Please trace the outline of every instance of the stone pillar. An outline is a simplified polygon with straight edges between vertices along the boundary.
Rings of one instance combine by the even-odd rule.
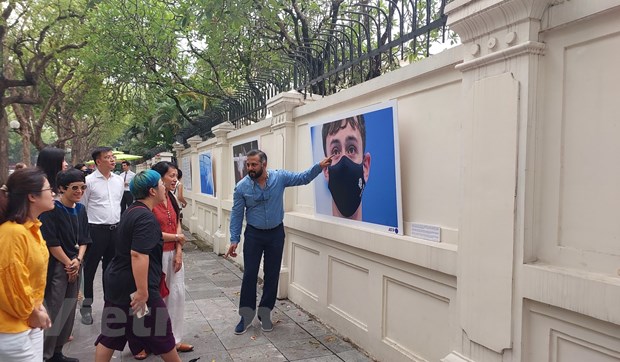
[[[459,340],[454,352],[446,357],[445,361],[486,360],[500,361],[509,356],[515,343],[515,323],[520,324],[522,301],[517,297],[519,288],[518,271],[524,260],[524,234],[531,222],[525,218],[531,208],[533,160],[529,157],[534,146],[533,132],[536,126],[535,102],[539,59],[544,53],[545,45],[539,41],[540,22],[544,12],[554,0],[455,0],[446,6],[449,27],[458,33],[463,44],[464,61],[456,66],[463,74],[464,111],[462,121],[463,142],[461,220],[459,228],[457,308],[460,331],[454,340]]]
[[[177,160],[177,165],[180,170],[181,164],[182,153],[185,149],[184,145],[178,142],[174,142],[172,146]],[[189,202],[188,207],[185,208],[183,212],[185,224],[189,229],[189,219],[193,214],[193,208],[194,198],[192,197]],[[191,177],[191,175],[187,175],[184,177]]]
[[[187,139],[187,142],[190,146],[190,155],[191,175],[187,175],[183,177],[191,177],[192,189],[192,195],[197,195],[196,190],[199,190],[200,180],[199,164],[198,155],[198,144],[202,142],[202,138],[197,135]],[[197,233],[197,218],[195,210],[196,207],[195,202],[195,196],[192,196],[191,212],[191,216],[189,218],[189,227],[190,233]],[[185,219],[187,220],[187,214]]]
[[[229,241],[227,237],[227,232],[225,229],[227,225],[222,206],[222,202],[229,192],[231,182],[230,179],[232,163],[232,151],[229,144],[228,137],[228,133],[236,129],[231,122],[224,122],[212,128],[213,133],[216,137],[217,142],[213,149],[213,154],[212,159],[214,163],[214,172],[215,196],[218,201],[217,203],[218,227],[213,238],[213,251],[219,255],[224,254]]]
[[[297,92],[292,91],[290,92],[282,93],[268,100],[267,107],[270,111],[272,115],[271,129],[274,135],[274,139],[276,143],[275,148],[276,152],[272,152],[268,161],[269,168],[280,168],[290,170],[296,170],[297,166],[293,157],[296,153],[294,146],[296,142],[295,135],[295,127],[293,117],[293,109],[304,104],[303,96]],[[280,300],[286,298],[288,294],[289,274],[289,262],[290,258],[289,251],[288,242],[285,241],[284,250],[277,296]],[[284,200],[284,211],[287,212],[293,209],[294,201],[294,195],[292,190],[286,190]]]

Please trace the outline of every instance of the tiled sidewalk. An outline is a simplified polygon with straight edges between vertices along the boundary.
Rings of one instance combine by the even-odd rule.
[[[185,328],[184,342],[194,345],[195,351],[181,354],[182,361],[194,361],[199,357],[199,362],[248,361],[312,361],[321,362],[344,361],[372,361],[368,357],[349,343],[344,341],[324,326],[287,300],[277,301],[272,317],[275,329],[271,332],[261,332],[258,320],[254,320],[253,325],[245,334],[238,336],[233,333],[234,326],[240,321],[237,311],[242,272],[235,264],[211,252],[200,251],[194,244],[187,243],[184,257],[186,285]],[[82,361],[94,361],[94,348],[93,343],[100,331],[100,321],[102,305],[101,276],[97,274],[95,286],[95,298],[100,300],[93,305],[94,324],[89,326],[81,324],[79,311],[77,315],[74,330],[74,340],[64,347],[64,355],[78,358]],[[116,352],[112,361],[135,361],[127,347],[122,353]],[[151,356],[146,361],[158,361],[159,357]]]

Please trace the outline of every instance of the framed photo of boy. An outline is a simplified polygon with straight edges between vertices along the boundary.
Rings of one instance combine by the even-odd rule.
[[[318,162],[327,156],[332,156],[332,165],[323,170],[322,174],[314,181],[315,189],[315,214],[322,217],[336,218],[341,222],[356,224],[360,223],[369,228],[403,235],[399,149],[395,101],[390,101],[345,113],[317,122],[310,127],[313,161]]]

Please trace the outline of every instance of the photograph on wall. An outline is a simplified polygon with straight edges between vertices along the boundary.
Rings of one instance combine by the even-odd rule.
[[[254,149],[258,149],[258,140],[254,139],[241,143],[233,144],[233,167],[235,175],[235,184],[237,184],[242,178],[246,176],[248,172],[246,166],[246,155],[250,150]]]
[[[215,196],[215,192],[213,172],[213,164],[212,153],[209,151],[199,154],[200,179],[201,187],[201,193],[213,196]]]
[[[374,229],[403,235],[402,221],[399,153],[396,112],[396,101],[389,101],[319,121],[311,125],[311,143],[314,162],[318,162],[327,156],[332,156],[332,165],[326,168],[315,180],[315,213],[320,217],[338,218],[339,222],[352,223],[360,223]]]
[[[180,168],[183,174],[182,181],[184,190],[191,191],[192,189],[192,178],[191,157],[189,156],[182,158],[180,164]]]

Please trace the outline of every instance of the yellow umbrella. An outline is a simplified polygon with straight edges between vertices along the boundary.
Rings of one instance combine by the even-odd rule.
[[[121,151],[112,151],[113,154],[117,161],[129,161],[134,160],[141,159],[144,157],[138,155],[126,154]],[[90,165],[94,164],[94,160],[90,160],[90,161],[85,162],[85,164]]]
[[[144,157],[136,155],[120,153],[118,154],[114,154],[116,160],[124,161],[123,160],[127,161],[140,159]]]

